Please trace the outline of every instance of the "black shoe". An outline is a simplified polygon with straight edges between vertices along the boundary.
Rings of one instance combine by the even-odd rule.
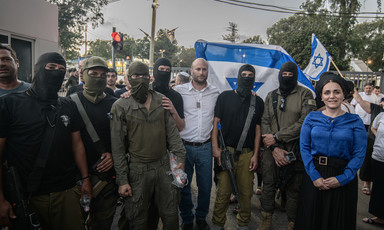
[[[196,218],[196,223],[198,227],[199,230],[210,230],[210,228],[206,221],[204,220],[197,220]]]
[[[193,230],[193,223],[188,224],[184,224],[183,222],[182,226],[182,230]]]

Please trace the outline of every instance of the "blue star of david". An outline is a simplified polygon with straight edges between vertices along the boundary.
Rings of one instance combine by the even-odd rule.
[[[312,64],[315,65],[316,70],[319,66],[323,66],[323,62],[322,64],[324,58],[322,56],[321,58],[320,52],[318,55],[314,57],[314,60]],[[319,59],[319,62],[316,61]]]

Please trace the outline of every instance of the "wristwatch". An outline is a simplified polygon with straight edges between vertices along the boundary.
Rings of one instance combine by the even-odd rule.
[[[277,137],[275,133],[273,133],[273,137],[276,143],[278,142],[278,141]]]

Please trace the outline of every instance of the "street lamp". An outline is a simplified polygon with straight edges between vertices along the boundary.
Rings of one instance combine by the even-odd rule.
[[[369,59],[365,62],[367,66],[367,73],[368,71],[369,65],[372,64],[372,61],[373,60]]]

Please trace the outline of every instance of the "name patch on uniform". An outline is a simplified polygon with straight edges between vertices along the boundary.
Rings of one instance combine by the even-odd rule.
[[[313,99],[308,99],[308,105],[316,106],[316,101]]]

